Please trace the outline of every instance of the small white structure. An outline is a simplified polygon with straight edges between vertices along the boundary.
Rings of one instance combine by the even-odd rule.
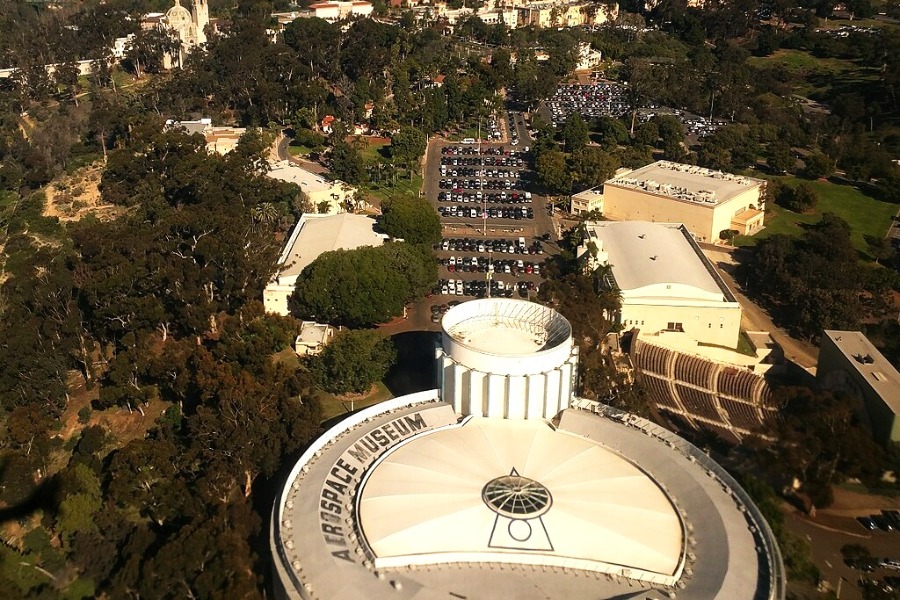
[[[448,311],[442,320],[442,346],[437,350],[438,376],[443,397],[459,414],[512,419],[550,419],[568,406],[574,387],[579,352],[573,342],[571,325],[562,315],[550,308],[531,302],[509,299],[482,299],[466,302]]]
[[[267,174],[271,178],[298,185],[302,191],[307,197],[314,211],[323,214],[335,214],[344,212],[347,203],[352,203],[358,189],[340,180],[330,180],[288,161],[279,161],[271,164],[271,168]]]
[[[367,216],[344,213],[336,215],[321,215],[307,214],[303,215],[293,231],[278,261],[278,271],[264,290],[263,301],[266,312],[284,315],[289,315],[288,299],[294,291],[297,280],[304,268],[325,252],[341,249],[347,250],[367,246],[381,246],[388,236],[374,231],[375,221]]]
[[[311,321],[301,321],[301,330],[295,341],[295,352],[301,356],[311,356],[318,355],[333,338],[335,334],[335,328],[327,324],[322,324]]]
[[[570,212],[574,215],[579,215],[594,211],[603,211],[603,186],[601,185],[572,195],[570,203]]]

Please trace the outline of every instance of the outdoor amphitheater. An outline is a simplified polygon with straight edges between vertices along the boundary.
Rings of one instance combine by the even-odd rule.
[[[445,314],[436,360],[436,389],[395,398],[347,416],[312,444],[294,466],[274,506],[270,532],[277,597],[294,599],[557,598],[718,598],[763,600],[784,598],[784,573],[780,554],[769,527],[742,488],[707,455],[669,431],[637,417],[572,396],[578,358],[569,322],[556,311],[524,300],[492,299],[466,302]]]

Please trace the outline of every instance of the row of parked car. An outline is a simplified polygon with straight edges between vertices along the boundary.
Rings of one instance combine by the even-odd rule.
[[[483,157],[479,156],[470,156],[458,157],[451,155],[445,155],[441,157],[440,164],[444,166],[489,166],[519,168],[524,167],[524,161],[521,157],[513,156],[487,156]]]
[[[494,260],[481,256],[474,257],[450,256],[452,257],[438,259],[439,264],[446,266],[449,272],[477,272],[484,273],[488,272],[503,273],[518,276],[525,274],[540,274],[542,262],[535,262],[511,259],[502,259]]]
[[[518,190],[522,188],[518,176],[503,180],[495,179],[482,180],[440,179],[439,188],[443,190],[448,190],[461,191],[465,189],[472,190],[486,189],[495,190]]]
[[[480,148],[472,143],[471,144],[444,146],[441,151],[443,155],[460,156],[470,156],[474,155],[489,156],[505,156],[522,157],[523,153],[506,149],[502,146],[489,146]]]
[[[439,283],[440,293],[444,295],[470,296],[482,298],[488,296],[488,282],[484,280],[441,279]],[[500,280],[490,280],[490,297],[503,297],[512,298],[514,293],[518,293],[520,297],[527,297],[529,293],[537,293],[539,289],[538,285],[533,282],[504,282]]]
[[[509,204],[527,204],[531,203],[531,192],[526,192],[522,193],[518,192],[514,192],[508,193],[505,191],[497,193],[468,192],[445,192],[439,192],[438,200],[442,202],[476,203]]]
[[[865,528],[869,530],[896,531],[900,531],[900,511],[894,510],[884,510],[879,514],[875,514],[861,517],[857,517],[857,521]]]
[[[543,254],[544,250],[540,241],[536,240],[527,246],[524,236],[517,240],[511,239],[482,239],[460,238],[444,238],[438,249],[449,251],[463,251],[483,253],[487,252],[533,254]]]
[[[533,209],[522,207],[508,207],[497,208],[491,207],[487,209],[453,205],[447,206],[441,205],[438,209],[439,214],[443,217],[484,219],[488,218],[495,219],[511,219],[516,220],[529,219],[533,219]]]
[[[461,168],[449,168],[445,166],[441,166],[440,171],[441,176],[447,178],[453,178],[472,177],[496,179],[517,179],[521,177],[519,172],[511,170],[467,167]]]

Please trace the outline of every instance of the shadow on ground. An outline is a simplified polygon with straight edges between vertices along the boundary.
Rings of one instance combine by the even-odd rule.
[[[432,389],[436,386],[436,377],[434,365],[435,344],[439,339],[439,333],[424,331],[413,331],[396,334],[391,338],[396,346],[398,355],[397,361],[384,380],[385,385],[395,397],[411,393]]]

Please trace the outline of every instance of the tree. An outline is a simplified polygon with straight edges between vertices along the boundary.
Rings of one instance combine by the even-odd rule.
[[[339,140],[334,146],[332,153],[332,175],[336,178],[355,185],[363,184],[366,180],[366,171],[364,161],[358,149],[353,145],[349,144],[343,140]]]
[[[601,185],[612,176],[618,166],[618,159],[613,155],[595,147],[585,147],[569,156],[571,176],[576,189],[587,189]]]
[[[767,152],[766,158],[768,166],[775,172],[779,174],[793,172],[796,162],[791,148],[789,144],[782,141],[770,143]]]
[[[424,155],[426,148],[426,136],[422,131],[414,127],[403,126],[392,138],[390,148],[391,154],[394,160],[410,168],[410,176],[412,176],[413,169],[411,167]]]
[[[793,191],[789,208],[797,212],[804,212],[813,209],[817,204],[819,199],[818,194],[812,186],[805,182],[798,185]]]
[[[587,125],[579,112],[573,112],[567,118],[562,129],[562,135],[565,151],[571,153],[583,148],[589,140],[589,131]]]
[[[600,144],[609,148],[614,148],[627,142],[629,138],[629,134],[628,130],[620,120],[610,117],[600,117],[594,121],[593,130],[597,132]],[[654,132],[655,127],[646,127],[643,133],[639,127],[635,137],[641,137],[647,140]],[[653,137],[652,141],[647,142],[645,145],[654,145],[657,137]]]
[[[310,362],[310,367],[317,381],[326,391],[337,394],[367,392],[375,382],[382,380],[396,359],[396,350],[392,341],[379,332],[371,330],[346,330],[337,334],[320,355],[312,358]]]
[[[805,166],[803,176],[812,180],[829,177],[834,173],[835,167],[835,160],[823,153],[814,153],[804,159]]]
[[[404,195],[392,198],[382,204],[382,217],[379,222],[382,229],[390,236],[404,240],[409,243],[434,245],[441,240],[441,227],[440,218],[430,202],[418,197]]]
[[[536,172],[538,180],[542,187],[550,194],[566,194],[570,192],[572,184],[571,175],[567,167],[566,160],[566,155],[562,152],[552,150],[539,153],[536,162]]]
[[[402,315],[405,304],[430,290],[437,281],[437,266],[430,251],[422,251],[407,243],[396,243],[378,247],[365,247],[352,250],[340,250],[324,253],[304,269],[297,281],[296,289],[288,301],[294,316],[354,327],[368,327]]]

